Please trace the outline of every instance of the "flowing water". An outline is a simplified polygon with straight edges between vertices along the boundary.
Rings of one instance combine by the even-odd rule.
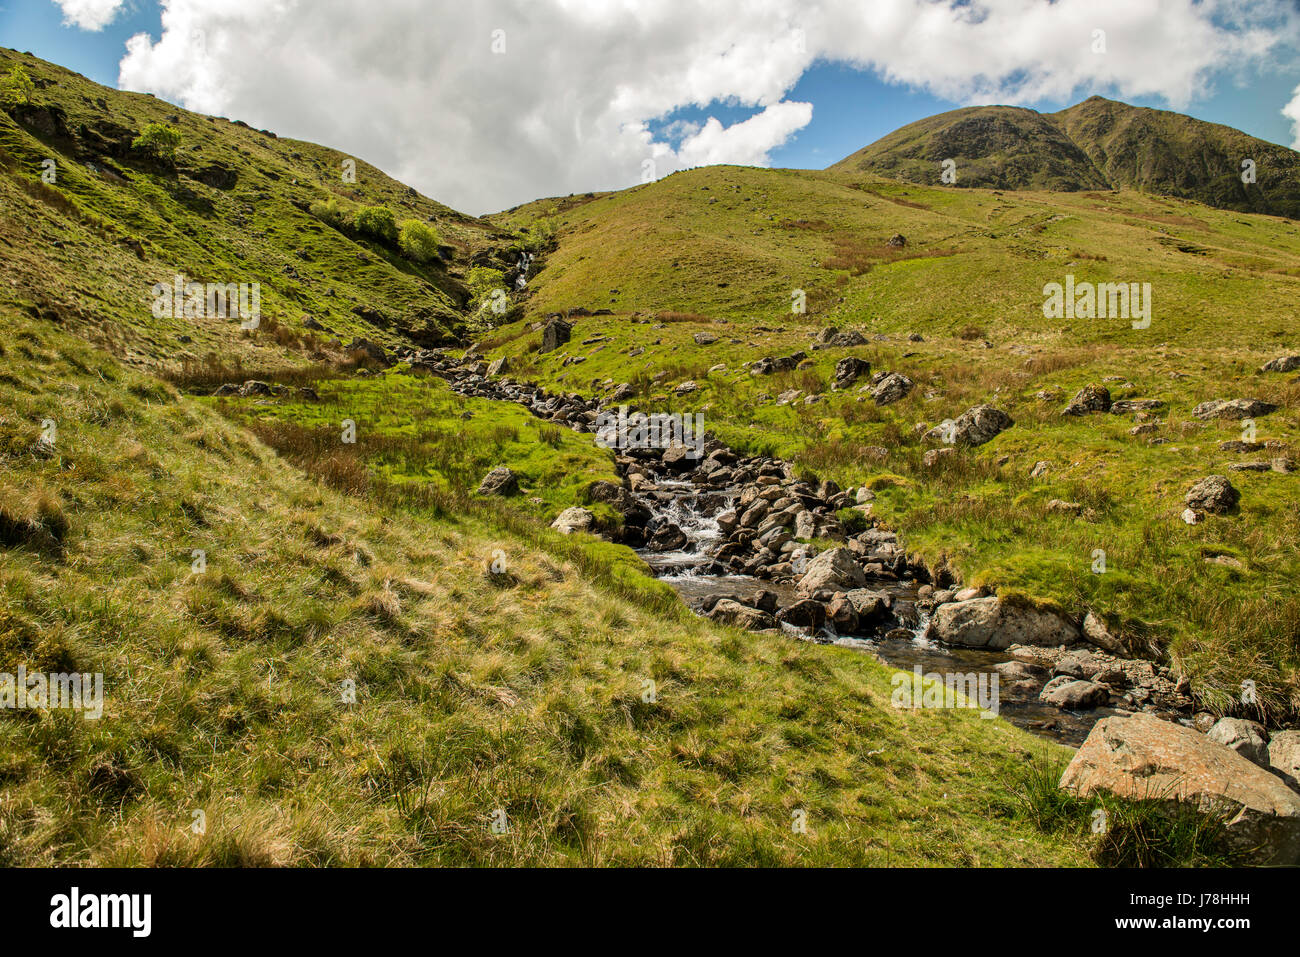
[[[669,522],[681,528],[688,542],[680,549],[662,553],[643,548],[637,552],[657,576],[672,586],[691,609],[700,613],[707,598],[719,595],[753,606],[762,591],[775,594],[781,608],[799,600],[793,583],[779,583],[731,573],[710,557],[713,548],[725,539],[716,517],[731,508],[740,496],[740,490],[699,490],[688,480],[657,475],[652,487],[641,487],[634,496],[652,512],[651,530]],[[789,625],[782,626],[792,637],[826,643],[869,653],[890,666],[909,673],[918,666],[924,674],[950,675],[995,674],[993,666],[1013,659],[1006,653],[945,646],[924,637],[929,615],[916,607],[918,583],[884,579],[868,583],[870,588],[893,595],[896,613],[905,628],[890,627],[885,634],[839,634],[828,624],[815,636]],[[1039,702],[1036,692],[1018,694],[1006,683],[999,682],[999,715],[1016,725],[1053,740],[1073,746],[1080,745],[1098,719],[1117,712],[1106,707],[1076,714]]]

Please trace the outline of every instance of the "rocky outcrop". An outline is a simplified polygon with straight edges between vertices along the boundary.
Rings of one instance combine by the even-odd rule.
[[[1210,475],[1196,483],[1188,492],[1185,499],[1187,507],[1198,512],[1207,512],[1215,514],[1226,514],[1236,507],[1240,498],[1239,492],[1224,475]]]
[[[1083,798],[1101,790],[1131,800],[1156,799],[1180,802],[1204,812],[1223,814],[1226,820],[1226,832],[1232,848],[1253,863],[1273,865],[1300,865],[1300,795],[1290,789],[1281,779],[1194,730],[1144,714],[1107,718],[1097,723],[1064,772],[1059,786]]]
[[[588,509],[576,506],[563,510],[550,526],[566,535],[578,532],[590,532],[596,524],[595,515]]]
[[[1192,411],[1192,416],[1203,419],[1228,419],[1235,420],[1258,417],[1277,411],[1278,405],[1249,397],[1230,400],[1213,400],[1198,404]]]
[[[1080,416],[1095,412],[1100,413],[1108,412],[1112,406],[1111,396],[1107,388],[1099,385],[1090,384],[1080,390],[1063,411],[1064,416]]]
[[[925,438],[930,441],[963,446],[977,446],[987,443],[1003,431],[1013,426],[1014,422],[1009,415],[989,405],[985,404],[969,409],[952,422],[934,428],[925,433]]]
[[[1079,628],[1067,619],[1053,612],[1008,603],[994,596],[944,604],[935,609],[926,633],[926,637],[952,645],[993,650],[1003,650],[1014,644],[1052,646],[1072,643],[1080,639]]]
[[[498,466],[490,471],[483,479],[477,490],[478,494],[485,495],[507,496],[518,494],[519,490],[517,475],[506,466]]]

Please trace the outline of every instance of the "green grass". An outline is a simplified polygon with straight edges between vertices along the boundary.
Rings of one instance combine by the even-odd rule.
[[[872,507],[877,518],[905,533],[910,549],[956,568],[968,582],[1017,591],[1080,615],[1092,608],[1120,631],[1163,647],[1213,711],[1237,708],[1241,680],[1258,683],[1261,714],[1277,721],[1300,706],[1300,608],[1293,585],[1300,568],[1292,543],[1300,531],[1300,474],[1229,472],[1232,462],[1295,455],[1300,432],[1300,389],[1292,376],[1260,374],[1263,361],[1299,349],[1290,320],[1300,308],[1300,227],[1292,221],[1223,211],[1136,193],[1002,193],[886,184],[855,188],[863,176],[722,167],[698,170],[580,204],[560,214],[559,245],[533,283],[528,319],[499,330],[489,344],[526,377],[549,387],[605,395],[616,382],[632,381],[644,408],[703,413],[708,427],[735,448],[789,457],[806,473],[854,486],[897,475]],[[1040,289],[1069,272],[1081,279],[1151,281],[1156,308],[1150,329],[1134,330],[1127,321],[1045,320]],[[986,401],[1011,414],[1017,426],[935,472],[922,466],[925,445],[916,432]],[[1131,416],[1061,417],[1072,393],[1088,383],[1106,384],[1114,397],[1164,399],[1156,445],[1129,434]],[[904,401],[881,409],[857,391],[831,393],[834,363],[848,353],[909,376],[918,386]],[[1282,410],[1256,421],[1257,439],[1278,445],[1255,455],[1219,451],[1220,442],[1241,438],[1240,423],[1204,423],[1189,414],[1201,400],[1239,396],[1275,401]],[[1188,527],[1179,518],[1187,488],[1212,472],[1227,474],[1243,494],[1240,513]],[[613,316],[579,318],[569,345],[539,357],[529,320],[566,304],[615,309]],[[812,352],[812,334],[827,325],[862,330],[868,346]],[[807,351],[809,367],[768,377],[749,376],[745,361]],[[822,269],[846,236],[857,236],[868,272]],[[882,243],[895,230],[907,235],[910,259],[891,259]],[[1045,503],[1057,498],[1086,506],[1081,517],[1049,515]],[[823,397],[817,404],[778,404],[774,398],[792,388]],[[790,288],[808,292],[812,314],[790,314]],[[1164,240],[1193,237],[1206,255],[1187,254]],[[701,389],[682,399],[671,388],[689,378]],[[1108,556],[1105,575],[1091,572],[1098,548]],[[1240,569],[1210,561],[1220,553],[1241,559]],[[1039,460],[1051,464],[1045,478],[1027,478]],[[638,269],[618,275],[621,257],[635,257]],[[712,346],[693,343],[700,330],[719,336]]]
[[[22,545],[0,549],[0,646],[6,663],[105,673],[106,711],[97,723],[63,711],[0,715],[0,860],[13,864],[708,864],[1076,864],[1086,861],[1078,841],[1025,833],[1002,785],[1039,745],[1021,730],[962,711],[894,711],[889,671],[862,654],[718,628],[691,616],[656,582],[621,570],[618,556],[554,534],[518,510],[438,517],[372,493],[345,496],[296,470],[211,406],[119,364],[47,323],[4,314],[0,481],[6,510],[40,497],[67,520],[61,556]],[[32,453],[44,418],[60,423],[53,456]],[[510,833],[495,836],[488,827],[496,810],[505,810]],[[191,573],[195,548],[207,552],[207,572]],[[206,812],[206,833],[191,832],[194,810]],[[357,704],[343,704],[341,688],[356,682]],[[808,833],[792,829],[795,811],[807,812]]]

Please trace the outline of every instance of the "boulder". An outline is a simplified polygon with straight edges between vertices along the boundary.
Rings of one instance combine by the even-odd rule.
[[[1285,373],[1300,370],[1300,355],[1290,355],[1276,358],[1264,364],[1261,368],[1260,372],[1276,372]]]
[[[1159,798],[1188,804],[1204,812],[1225,813],[1229,842],[1255,864],[1300,865],[1300,797],[1277,777],[1190,728],[1142,713],[1105,718],[1096,724],[1062,776],[1059,786],[1084,799],[1100,790],[1133,800]]]
[[[826,619],[826,609],[821,603],[808,599],[802,599],[777,612],[776,617],[779,622],[816,631],[822,627]]]
[[[647,546],[652,550],[658,552],[676,551],[685,547],[688,541],[687,537],[678,525],[669,523],[662,526],[653,533]]]
[[[708,617],[712,620],[753,631],[774,629],[778,627],[776,619],[768,612],[743,605],[734,600],[725,598],[717,601],[709,612]]]
[[[1236,506],[1241,495],[1224,475],[1209,475],[1195,484],[1186,495],[1186,505],[1195,511],[1222,514],[1229,512]]]
[[[849,387],[862,376],[871,374],[871,367],[870,362],[851,356],[841,359],[836,363],[834,385],[837,389],[844,389]]]
[[[899,373],[888,373],[872,388],[871,395],[876,405],[882,406],[894,403],[906,397],[914,387],[914,383],[907,377]]]
[[[1063,415],[1080,416],[1095,412],[1107,413],[1112,407],[1112,402],[1109,390],[1100,385],[1090,384],[1080,390],[1063,411]]]
[[[1122,400],[1112,403],[1109,410],[1111,414],[1124,415],[1135,414],[1141,412],[1153,412],[1163,410],[1166,404],[1163,400],[1142,399],[1138,400]]]
[[[547,323],[542,332],[542,341],[538,351],[544,353],[552,351],[570,341],[573,326],[559,318],[552,318]]]
[[[1300,790],[1300,730],[1276,731],[1272,736],[1268,746],[1269,764],[1273,772],[1283,778],[1292,788]]]
[[[1277,410],[1278,406],[1258,399],[1239,398],[1232,400],[1213,400],[1198,404],[1192,411],[1192,416],[1203,419],[1237,419],[1252,418],[1269,414]]]
[[[1052,647],[1076,641],[1080,636],[1078,628],[1070,621],[1055,613],[1024,606],[1009,604],[994,596],[942,604],[934,612],[926,632],[928,638],[959,646],[1002,650],[1016,644]]]
[[[1225,717],[1217,721],[1206,734],[1209,739],[1230,748],[1254,764],[1266,769],[1270,766],[1268,740],[1263,726],[1256,722],[1241,718]]]
[[[1052,679],[1042,689],[1039,695],[1039,700],[1065,710],[1088,710],[1104,705],[1109,701],[1110,690],[1104,685],[1063,675]]]
[[[961,414],[958,418],[948,425],[935,427],[925,434],[926,440],[938,442],[949,442],[954,445],[977,446],[989,442],[1001,432],[1014,425],[1014,420],[1007,414],[989,405],[985,404],[974,407]]]
[[[488,365],[486,372],[487,377],[495,377],[509,372],[509,359],[505,356],[501,356]]]
[[[482,495],[490,495],[509,496],[519,493],[518,477],[512,470],[504,466],[498,466],[490,471],[483,479],[477,491]]]
[[[808,563],[807,569],[797,586],[802,594],[811,594],[821,589],[829,589],[835,591],[848,591],[864,586],[867,581],[866,575],[848,547],[837,547],[823,552]]]
[[[551,526],[566,535],[576,532],[584,532],[591,531],[595,523],[595,516],[591,511],[585,508],[575,506],[566,509],[560,513]]]

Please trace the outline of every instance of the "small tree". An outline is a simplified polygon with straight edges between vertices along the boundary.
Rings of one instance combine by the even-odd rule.
[[[398,228],[395,216],[391,210],[384,206],[372,206],[363,208],[357,212],[355,219],[355,227],[358,232],[385,243],[395,243],[398,237]]]
[[[35,91],[35,85],[23,67],[19,65],[12,68],[6,76],[0,80],[0,105],[7,107],[30,104]]]
[[[413,218],[402,223],[399,239],[399,246],[404,255],[419,263],[427,262],[438,255],[440,240],[437,229]]]
[[[132,147],[144,153],[169,162],[174,162],[182,137],[179,131],[169,125],[154,122],[146,125],[143,131],[132,143]]]

